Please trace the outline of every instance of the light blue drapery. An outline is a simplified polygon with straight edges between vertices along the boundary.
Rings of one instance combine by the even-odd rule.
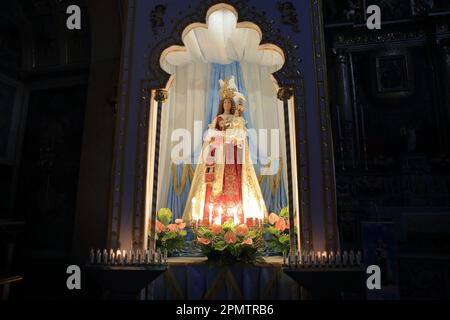
[[[191,179],[187,177],[186,183],[180,195],[179,195],[174,191],[175,187],[173,184],[173,179],[172,174],[170,174],[169,188],[167,200],[167,207],[170,208],[173,214],[173,220],[177,219],[182,217],[185,205],[189,192],[191,185]],[[183,162],[175,166],[176,168],[177,179],[178,183],[180,183],[184,166]]]
[[[213,121],[217,113],[218,107],[220,101],[219,88],[219,80],[228,78],[233,74],[237,88],[246,98],[247,102],[243,116],[246,121],[246,125],[248,129],[253,128],[248,110],[252,107],[248,103],[248,95],[245,86],[240,63],[236,61],[229,64],[211,64],[210,79],[207,101],[204,111],[205,112],[204,131],[208,130],[208,125]],[[281,208],[287,205],[287,198],[283,179],[281,179],[279,188],[273,196],[268,180],[264,179],[261,185],[261,189],[267,208],[271,212],[279,212]],[[182,193],[178,195],[174,192],[173,179],[170,178],[167,202],[167,207],[171,209],[173,213],[173,219],[181,218],[187,199],[191,184],[190,178],[187,181]],[[260,173],[260,163],[267,163],[267,157],[257,149],[256,137],[249,135],[249,141],[250,155],[255,167],[257,175]],[[194,146],[194,152],[191,156],[192,167],[195,171],[195,161],[198,157],[200,153],[202,145]],[[177,168],[178,181],[180,181],[184,165],[182,162],[176,166]]]

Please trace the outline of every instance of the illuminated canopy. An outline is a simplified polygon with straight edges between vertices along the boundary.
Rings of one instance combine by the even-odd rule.
[[[211,7],[207,14],[206,23],[194,23],[185,28],[182,34],[182,39],[185,46],[172,46],[166,49],[161,55],[160,62],[162,69],[173,75],[175,66],[181,66],[190,63],[213,63],[228,64],[234,61],[247,62],[269,67],[271,72],[275,72],[281,68],[285,60],[283,52],[280,48],[272,44],[268,44],[260,45],[262,34],[260,29],[256,24],[249,22],[241,22],[237,23],[238,15],[234,8],[225,4],[220,4]]]

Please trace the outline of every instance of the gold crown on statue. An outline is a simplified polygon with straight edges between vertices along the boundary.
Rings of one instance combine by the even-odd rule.
[[[222,99],[229,98],[229,99],[233,99],[236,94],[236,86],[234,83],[234,75],[229,78],[224,80],[220,79],[219,82],[220,88],[219,92]]]

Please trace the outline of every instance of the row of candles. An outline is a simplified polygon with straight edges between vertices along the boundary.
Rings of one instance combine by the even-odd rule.
[[[262,225],[263,221],[264,213],[264,205],[263,200],[261,200],[259,206],[253,205],[252,216],[247,218],[245,210],[244,213],[244,220],[247,225],[253,226]],[[204,201],[201,201],[200,206],[199,214],[196,210],[196,205],[197,201],[194,196],[191,201],[192,203],[192,218],[194,222],[194,226],[196,227],[204,221]],[[222,206],[218,205],[216,209],[218,214],[215,218],[213,218],[214,206],[211,202],[208,207],[209,213],[207,224],[210,225],[214,224],[217,225],[221,225],[223,220],[223,210]],[[231,213],[227,210],[226,214],[229,216],[232,214],[233,217],[232,220],[234,224],[240,224],[240,220],[238,216],[238,207],[229,208]]]
[[[302,252],[304,253],[297,252],[293,255],[289,255],[287,258],[287,265],[301,268],[304,267],[353,267],[362,265],[362,256],[361,251],[353,252],[355,251],[345,251],[341,254],[338,250],[335,254],[333,251],[329,252],[317,252],[311,251],[309,252]],[[286,257],[284,257],[283,264],[286,265]]]
[[[161,252],[160,250],[156,251],[152,250],[116,250],[110,249],[109,251],[106,249],[101,250],[99,249],[95,250],[91,247],[89,259],[90,264],[115,265],[137,265],[156,264],[161,265],[167,263],[167,251]]]

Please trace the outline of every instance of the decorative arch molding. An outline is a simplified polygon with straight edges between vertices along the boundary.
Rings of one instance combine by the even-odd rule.
[[[205,22],[211,13],[224,7],[235,13],[238,19],[238,27],[249,27],[250,24],[257,26],[261,35],[261,41],[260,46],[268,45],[272,44],[282,49],[285,55],[285,63],[281,69],[273,74],[280,86],[298,87],[301,83],[302,73],[300,69],[301,58],[297,54],[298,45],[294,43],[290,37],[286,36],[275,30],[274,23],[268,20],[264,14],[258,11],[256,7],[250,6],[246,0],[207,0],[202,2],[197,7],[191,7],[191,11],[179,18],[168,35],[156,43],[151,49],[148,56],[148,82],[151,88],[163,88],[168,81],[169,75],[161,67],[159,61],[162,53],[168,48],[173,46],[184,47],[183,38],[192,28],[202,26],[207,27]]]

